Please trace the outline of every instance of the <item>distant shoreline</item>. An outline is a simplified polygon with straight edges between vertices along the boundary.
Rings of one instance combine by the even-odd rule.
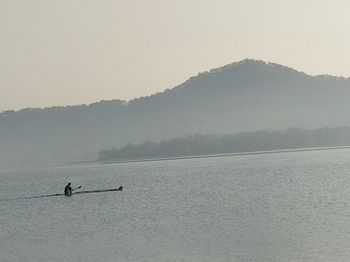
[[[158,161],[179,160],[191,159],[206,158],[212,158],[219,157],[236,156],[251,155],[268,154],[272,154],[285,153],[296,152],[319,151],[331,150],[344,149],[349,149],[350,146],[335,146],[331,147],[312,147],[306,148],[284,149],[276,150],[256,151],[238,152],[234,153],[216,154],[203,155],[181,156],[176,157],[154,158],[132,159],[115,160],[101,161],[97,160],[87,161],[75,162],[69,163],[70,165],[93,164],[108,164],[123,163],[146,162]]]

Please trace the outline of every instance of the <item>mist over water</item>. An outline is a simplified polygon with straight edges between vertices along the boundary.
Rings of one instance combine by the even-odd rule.
[[[168,161],[106,165],[77,166],[6,172],[0,172],[0,253],[0,261],[86,261],[204,261],[347,261],[350,256],[349,244],[350,240],[350,178],[348,174],[350,167],[350,150],[344,150],[304,152]],[[124,186],[124,191],[79,195],[69,198],[64,196],[24,200],[2,201],[5,199],[46,194],[62,193],[66,182],[72,182],[73,186],[82,186],[84,190],[110,188]]]

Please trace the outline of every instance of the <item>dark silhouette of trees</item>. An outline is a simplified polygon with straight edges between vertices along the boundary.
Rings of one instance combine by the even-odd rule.
[[[202,135],[198,134],[180,138],[176,138],[156,143],[148,141],[138,145],[128,144],[120,149],[116,148],[100,151],[99,156],[99,160],[117,160],[134,159],[159,158],[198,155],[217,154],[245,152],[286,149],[292,149],[312,147],[339,146],[350,145],[350,127],[345,127],[331,128],[326,127],[312,131],[303,129],[293,128],[281,131],[263,131],[240,133],[233,135]]]

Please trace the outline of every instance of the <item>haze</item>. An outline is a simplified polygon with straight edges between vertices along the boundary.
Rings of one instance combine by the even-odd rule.
[[[159,0],[137,1],[94,1],[72,0],[51,1],[45,0],[0,0],[0,110],[87,103],[118,98],[127,100],[161,91],[173,87],[199,72],[203,71],[246,58],[255,58],[287,65],[313,75],[326,73],[336,75],[350,76],[350,19],[349,15],[350,1],[344,0],[327,1],[313,0],[303,1],[299,0],[287,1],[275,0],[257,1],[219,0],[213,1],[181,0],[173,1]]]

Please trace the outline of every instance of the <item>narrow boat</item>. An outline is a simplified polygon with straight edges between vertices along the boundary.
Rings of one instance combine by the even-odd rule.
[[[19,200],[23,200],[39,198],[43,198],[61,196],[65,196],[65,194],[46,194],[48,195],[43,195],[27,197],[14,198],[10,199],[0,199],[0,201],[8,201]],[[108,189],[92,190],[80,191],[76,192],[72,192],[72,195],[90,193],[98,193],[103,192],[118,191],[122,191],[123,189],[122,185],[118,188]]]

